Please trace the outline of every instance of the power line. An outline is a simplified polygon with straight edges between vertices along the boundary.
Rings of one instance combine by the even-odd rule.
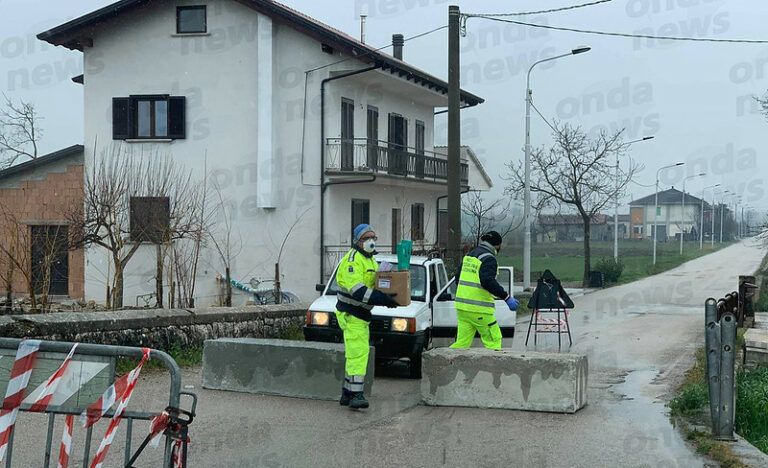
[[[463,14],[464,18],[473,17],[494,17],[517,16],[535,15],[565,11],[570,10],[611,2],[613,0],[598,0],[592,2],[564,7],[552,9],[528,12],[509,13],[489,14]]]
[[[554,26],[504,19],[487,15],[475,15],[472,17],[488,19],[488,20],[508,23],[537,28],[586,34],[631,38],[696,42],[727,43],[764,44],[768,44],[768,40],[734,39],[701,38],[691,37],[663,36],[623,33],[580,29]]]
[[[383,46],[369,51],[363,54],[356,56],[350,57],[318,67],[305,71],[305,73],[309,73],[341,63],[354,59],[358,59],[387,48],[391,46],[391,42]],[[448,28],[448,25],[444,25],[422,33],[420,33],[415,35],[404,39],[404,43],[405,42],[419,38],[447,28]]]

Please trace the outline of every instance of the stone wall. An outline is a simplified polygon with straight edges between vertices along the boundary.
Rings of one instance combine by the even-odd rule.
[[[299,303],[293,304],[231,308],[218,307],[194,309],[150,309],[95,312],[66,312],[46,314],[0,316],[0,337],[25,338],[131,346],[144,346],[168,351],[175,343],[181,346],[201,346],[205,340],[226,337],[277,338],[285,328],[301,326],[304,322],[308,305]]]

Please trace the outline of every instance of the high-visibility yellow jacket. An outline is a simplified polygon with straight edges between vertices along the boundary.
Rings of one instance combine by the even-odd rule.
[[[460,272],[458,276],[456,298],[456,309],[476,313],[491,314],[495,313],[494,295],[504,300],[509,295],[501,286],[496,279],[498,275],[498,265],[493,247],[486,242],[481,242],[476,248],[471,251],[463,258]]]
[[[373,255],[355,247],[346,254],[340,262],[336,274],[336,280],[339,287],[337,294],[337,311],[345,312],[360,319],[370,322],[373,305],[369,304],[375,285],[375,276],[379,266]]]

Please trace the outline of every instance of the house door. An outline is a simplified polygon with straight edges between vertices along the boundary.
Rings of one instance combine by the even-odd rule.
[[[407,175],[407,142],[408,138],[407,133],[407,120],[402,116],[395,114],[389,114],[388,137],[388,150],[389,158],[388,165],[390,173],[400,175]]]
[[[392,253],[395,254],[397,253],[397,245],[402,239],[402,224],[401,209],[395,207],[392,211],[392,233],[391,237],[392,241]]]
[[[354,170],[354,102],[343,97],[341,111],[341,170]]]
[[[66,226],[49,226],[31,226],[31,232],[32,240],[30,256],[32,269],[32,281],[35,294],[43,293],[47,282],[48,295],[68,296],[68,251],[67,247],[68,231]]]

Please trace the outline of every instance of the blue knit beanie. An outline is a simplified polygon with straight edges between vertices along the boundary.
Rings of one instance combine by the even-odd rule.
[[[367,224],[360,224],[354,229],[353,234],[353,239],[352,243],[353,245],[358,243],[364,234],[370,232],[374,232],[373,228]]]

